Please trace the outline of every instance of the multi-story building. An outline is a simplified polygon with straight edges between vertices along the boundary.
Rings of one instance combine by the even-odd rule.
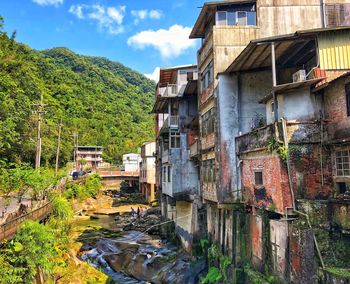
[[[139,154],[133,153],[123,154],[123,165],[124,171],[129,172],[139,172],[140,168],[140,163],[141,159]]]
[[[100,166],[103,164],[102,153],[102,147],[100,146],[77,146],[74,148],[74,152],[75,160],[77,164],[76,168],[95,168]]]
[[[150,203],[155,200],[156,196],[155,187],[155,177],[156,173],[155,168],[155,160],[156,142],[145,142],[141,148],[141,153],[140,174],[140,178],[139,183],[140,187],[140,191],[143,195],[146,201]]]
[[[202,198],[207,207],[208,232],[212,239],[219,242],[227,254],[233,256],[233,233],[238,225],[240,216],[235,209],[243,199],[239,177],[236,170],[240,163],[236,158],[234,136],[244,127],[248,128],[252,125],[259,125],[260,120],[260,113],[264,113],[264,106],[260,104],[250,103],[254,99],[248,96],[236,98],[228,90],[242,91],[243,86],[248,90],[257,86],[261,86],[259,97],[265,95],[271,81],[271,74],[260,73],[252,76],[248,71],[234,80],[223,76],[218,80],[218,74],[224,72],[245,48],[249,42],[257,38],[276,36],[293,33],[297,30],[321,28],[327,26],[343,25],[349,23],[348,11],[349,7],[348,1],[333,1],[305,0],[295,1],[291,0],[281,1],[266,0],[244,1],[231,0],[205,3],[191,33],[190,38],[201,38],[202,44],[197,55],[199,86],[198,100],[199,108],[200,142],[201,188]],[[257,53],[249,49],[243,52],[251,62],[258,62],[261,67],[272,68],[264,65],[272,45],[263,44]],[[299,52],[305,48],[309,49],[312,44],[308,46],[300,44],[295,52]],[[274,50],[277,57],[283,49],[281,45]],[[245,61],[241,60],[238,64],[244,65]],[[250,83],[252,78],[256,80],[254,84]],[[238,126],[238,116],[242,120]],[[288,58],[283,59],[289,63]]]
[[[162,211],[162,215],[166,218],[174,221],[176,231],[185,249],[191,252],[193,241],[200,230],[198,219],[204,215],[199,211],[201,207],[201,203],[198,197],[199,191],[199,169],[196,160],[197,153],[195,150],[196,135],[195,122],[198,113],[197,104],[197,67],[194,65],[174,67],[160,70],[160,79],[156,91],[156,102],[154,108],[156,114],[157,150],[157,186],[160,192]]]
[[[349,168],[348,134],[350,60],[350,27],[339,27],[299,31],[291,34],[253,40],[233,62],[224,73],[219,75],[219,106],[224,99],[226,104],[241,102],[229,111],[235,127],[231,129],[232,149],[234,153],[233,163],[237,166],[231,168],[231,176],[236,178],[236,187],[245,207],[233,214],[234,224],[240,223],[233,229],[233,239],[219,239],[224,249],[235,248],[232,252],[233,264],[239,267],[243,259],[247,259],[257,270],[264,271],[268,268],[272,274],[289,283],[315,283],[317,260],[320,267],[332,263],[327,255],[327,248],[318,243],[333,242],[333,254],[335,258],[346,259],[341,255],[350,253],[346,248],[350,240],[346,240],[350,227],[347,221],[350,216],[348,202],[344,196],[350,175]],[[250,237],[241,239],[242,233]]]

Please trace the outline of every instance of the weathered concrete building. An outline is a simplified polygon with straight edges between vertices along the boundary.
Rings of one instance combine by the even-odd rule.
[[[141,148],[141,152],[140,175],[140,179],[139,181],[140,191],[143,195],[146,201],[149,203],[155,200],[156,196],[155,187],[155,178],[156,174],[155,165],[155,156],[154,156],[156,149],[156,142],[145,142]]]
[[[156,102],[154,108],[157,124],[156,128],[157,132],[157,186],[161,194],[162,215],[167,219],[174,220],[175,224],[175,228],[186,250],[191,251],[193,241],[200,228],[198,221],[199,215],[198,211],[201,206],[199,195],[199,170],[198,165],[192,158],[196,156],[194,152],[190,150],[194,139],[193,134],[196,132],[190,131],[190,127],[197,116],[198,111],[197,106],[197,67],[193,65],[161,69],[160,72],[160,79],[156,91]]]
[[[101,146],[76,146],[74,149],[74,158],[76,162],[76,168],[94,168],[99,167],[103,165],[102,151],[103,151]]]
[[[224,72],[253,39],[282,35],[292,33],[297,30],[321,28],[327,26],[341,26],[349,23],[348,13],[350,1],[338,1],[298,0],[273,1],[269,0],[243,1],[231,0],[205,3],[191,33],[190,38],[202,38],[202,45],[197,54],[197,60],[199,76],[198,93],[200,136],[200,151],[201,193],[203,200],[207,207],[208,232],[213,240],[217,241],[228,255],[235,257],[234,244],[234,239],[240,237],[234,235],[241,218],[245,218],[235,209],[243,200],[243,195],[240,178],[236,170],[240,163],[236,158],[234,136],[240,132],[249,131],[252,127],[259,126],[264,121],[266,112],[264,106],[257,101],[255,96],[263,99],[271,85],[272,79],[271,73],[259,72],[253,75],[249,71],[234,79],[224,75],[218,79],[218,74]],[[263,62],[271,46],[264,44],[259,52],[252,52],[245,55],[253,61]],[[234,93],[240,91],[247,93],[258,86],[254,96],[234,97]],[[299,45],[299,51],[303,50],[305,46]],[[276,49],[276,55],[281,50]],[[244,64],[243,60],[238,64]],[[256,79],[255,83],[250,79]]]
[[[237,157],[233,160],[236,166],[231,168],[231,176],[235,177],[237,189],[244,201],[244,210],[236,209],[233,219],[239,222],[240,228],[235,227],[232,242],[234,264],[239,268],[242,258],[247,259],[254,268],[263,272],[268,266],[269,272],[277,276],[283,281],[295,283],[316,283],[317,260],[320,267],[331,264],[327,251],[330,247],[324,247],[324,242],[334,242],[333,254],[340,259],[347,259],[342,256],[350,241],[346,235],[348,231],[349,207],[346,197],[348,167],[347,122],[347,98],[350,64],[350,28],[327,28],[302,31],[282,36],[253,40],[219,78],[219,95],[231,94],[227,101],[237,106],[238,112],[232,117],[236,126],[232,132],[235,142],[231,146]],[[336,277],[326,273],[325,283]],[[253,110],[256,114],[250,125],[245,119],[253,116]],[[222,239],[224,248],[231,244]],[[242,231],[248,237],[242,241]],[[349,264],[343,261],[340,266]],[[344,249],[337,250],[337,245]]]

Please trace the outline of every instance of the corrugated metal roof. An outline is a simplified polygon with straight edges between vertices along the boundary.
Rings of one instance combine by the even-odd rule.
[[[290,53],[290,57],[297,52],[302,52],[309,43],[311,49],[313,44],[311,42],[316,40],[317,36],[323,33],[333,31],[350,31],[350,27],[338,27],[336,28],[327,28],[307,30],[297,31],[296,33],[292,34],[277,36],[260,39],[252,40],[242,52],[227,69],[224,73],[229,72],[227,73],[259,69],[269,67],[271,67],[271,49],[270,44],[275,42],[276,61],[283,61],[283,59],[287,60],[288,58],[283,58],[288,50]]]
[[[175,84],[176,82],[178,69],[179,70],[190,68],[188,69],[193,68],[193,69],[197,68],[197,65],[193,64],[189,64],[191,65],[185,65],[177,66],[173,67],[163,68],[160,69],[160,73],[159,86],[161,87],[165,85],[166,84]]]

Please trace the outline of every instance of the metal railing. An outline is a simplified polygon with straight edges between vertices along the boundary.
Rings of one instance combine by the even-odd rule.
[[[167,84],[167,86],[159,89],[159,92],[162,97],[176,97],[178,94],[178,86],[175,84]]]
[[[178,127],[179,125],[179,116],[177,115],[171,115],[169,121],[169,127]]]
[[[50,214],[52,209],[52,205],[51,202],[47,203],[41,207],[23,215],[16,218],[0,226],[0,241],[2,241],[6,239],[10,239],[15,235],[17,231],[23,223],[24,221],[29,220],[38,220],[40,221],[44,219]]]

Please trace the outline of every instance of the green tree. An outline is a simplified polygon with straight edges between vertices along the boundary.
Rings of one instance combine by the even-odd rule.
[[[31,221],[27,221],[22,226],[12,241],[7,246],[5,252],[7,263],[5,269],[0,269],[0,279],[5,279],[7,280],[1,283],[33,283],[35,277],[42,277],[52,274],[55,264],[54,259],[58,255],[55,248],[57,240],[54,234],[50,228],[37,222]],[[2,261],[0,257],[0,262]]]

